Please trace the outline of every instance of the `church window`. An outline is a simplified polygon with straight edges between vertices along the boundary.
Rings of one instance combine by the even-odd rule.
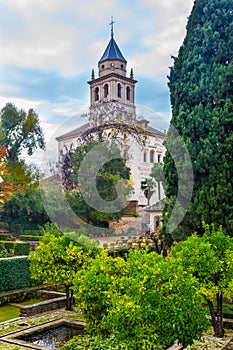
[[[102,65],[102,69],[106,68],[104,67],[106,66]]]
[[[153,163],[154,161],[154,150],[151,150],[150,153],[150,163]]]
[[[105,84],[104,87],[104,97],[106,98],[107,97],[109,92],[109,88],[108,84]]]
[[[98,101],[99,99],[99,89],[97,86],[95,89],[95,101]]]
[[[125,68],[124,67],[123,63],[122,65],[121,63],[121,69]]]
[[[161,154],[158,154],[158,163],[162,162],[161,161]]]
[[[130,98],[130,87],[127,87],[126,90],[126,98],[129,102]]]
[[[147,162],[147,151],[144,151],[143,158],[144,162]]]
[[[117,86],[117,95],[120,99],[121,97],[121,90],[122,88],[120,83],[118,83]]]

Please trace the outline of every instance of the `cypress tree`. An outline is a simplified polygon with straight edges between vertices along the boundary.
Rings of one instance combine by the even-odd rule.
[[[217,226],[222,225],[227,234],[232,235],[233,219],[233,125],[233,0],[196,0],[187,24],[187,30],[185,39],[179,50],[178,57],[173,57],[174,63],[170,70],[169,82],[170,96],[172,111],[171,127],[168,133],[167,145],[176,147],[176,159],[167,151],[164,161],[164,169],[166,180],[165,191],[169,200],[164,212],[164,226],[165,230],[170,217],[174,215],[173,210],[179,188],[178,173],[179,166],[183,161],[183,155],[177,147],[175,135],[172,131],[173,126],[182,138],[187,149],[192,163],[194,179],[192,197],[182,222],[170,233],[175,240],[182,240],[195,231],[202,236],[202,221],[213,223]]]

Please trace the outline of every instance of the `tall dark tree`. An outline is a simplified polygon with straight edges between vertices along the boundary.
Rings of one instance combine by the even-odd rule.
[[[187,212],[182,221],[172,233],[174,239],[179,240],[194,231],[202,235],[203,231],[201,223],[203,219],[207,223],[213,222],[217,226],[222,225],[227,234],[232,234],[233,220],[233,176],[232,172],[233,166],[233,69],[233,2],[228,0],[196,0],[187,24],[187,34],[171,69],[169,79],[169,83],[172,112],[171,128],[168,133],[167,144],[174,149],[177,143],[175,134],[172,130],[173,125],[184,141],[192,162],[194,178],[193,193]],[[170,216],[174,215],[173,210],[179,188],[178,181],[178,172],[179,166],[184,160],[184,153],[180,147],[175,158],[167,151],[164,162],[164,168],[166,179],[166,184],[165,188],[169,203],[165,210],[167,214],[164,218],[165,228]]]

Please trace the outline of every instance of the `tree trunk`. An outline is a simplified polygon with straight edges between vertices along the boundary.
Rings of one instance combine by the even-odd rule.
[[[161,197],[161,193],[160,182],[158,182],[158,198],[160,201]]]
[[[217,312],[215,312],[213,302],[207,299],[207,301],[210,311],[211,317],[211,321],[214,331],[214,335],[218,337],[223,337],[224,335],[223,323],[222,310],[222,296],[221,294],[217,294]]]
[[[222,337],[223,336],[224,336],[223,319],[223,298],[221,293],[218,293],[217,296],[217,310],[216,314],[218,327],[218,336]]]
[[[72,289],[71,291],[69,286],[66,286],[66,310],[71,311],[73,310],[73,291]]]

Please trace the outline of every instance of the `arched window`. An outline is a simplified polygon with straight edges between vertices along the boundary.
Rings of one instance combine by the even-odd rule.
[[[130,87],[126,87],[126,98],[129,102],[130,98]]]
[[[104,87],[104,97],[106,98],[108,95],[109,89],[108,84],[105,84]]]
[[[106,66],[102,65],[102,69],[106,68],[104,67]]]
[[[161,161],[161,154],[158,154],[158,163],[162,162]]]
[[[122,88],[120,83],[118,83],[117,86],[117,97],[121,98],[121,90]]]
[[[154,150],[151,150],[150,153],[150,163],[154,163]]]
[[[147,162],[147,151],[144,151],[143,157],[143,161],[146,162]]]
[[[98,101],[99,99],[99,89],[97,86],[94,91],[95,91],[95,101]]]

